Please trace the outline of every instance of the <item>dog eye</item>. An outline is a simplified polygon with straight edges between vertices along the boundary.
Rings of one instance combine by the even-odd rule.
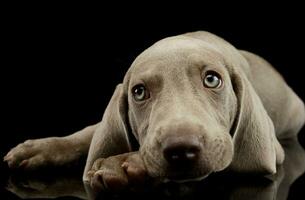
[[[144,85],[140,84],[138,85],[136,85],[132,90],[133,96],[136,101],[142,101],[149,98],[150,97],[149,94]]]
[[[204,81],[204,86],[208,88],[218,88],[222,85],[222,81],[220,75],[217,73],[213,71],[209,71],[205,74]]]

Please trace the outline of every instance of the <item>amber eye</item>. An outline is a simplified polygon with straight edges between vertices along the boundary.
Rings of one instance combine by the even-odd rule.
[[[218,88],[222,85],[222,81],[220,75],[217,73],[213,71],[208,71],[205,75],[203,82],[205,87],[210,88]]]
[[[150,97],[149,94],[144,85],[140,84],[138,86],[137,84],[134,88],[133,86],[132,92],[133,96],[136,101],[142,101],[149,98]]]

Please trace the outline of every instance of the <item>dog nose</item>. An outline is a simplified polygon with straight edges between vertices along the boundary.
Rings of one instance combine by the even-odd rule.
[[[171,137],[166,139],[163,144],[163,153],[164,157],[168,162],[170,164],[177,165],[186,164],[197,161],[201,150],[199,140],[195,137],[190,136],[188,137]]]

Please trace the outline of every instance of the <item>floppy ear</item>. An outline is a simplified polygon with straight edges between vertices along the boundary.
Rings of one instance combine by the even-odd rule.
[[[243,71],[235,71],[238,69],[234,69],[231,79],[238,103],[238,107],[235,122],[231,131],[233,133],[234,155],[230,168],[235,171],[268,174],[272,174],[276,172],[276,164],[282,163],[284,158],[284,152],[275,135],[274,125],[257,94],[249,81]]]
[[[103,118],[96,130],[93,136],[90,146],[86,165],[84,175],[84,181],[86,178],[87,172],[91,167],[96,159],[103,158],[111,156],[132,151],[131,140],[130,130],[127,116],[127,111],[128,107],[127,102],[127,95],[124,91],[123,84],[119,84],[116,88],[112,97],[104,113]]]

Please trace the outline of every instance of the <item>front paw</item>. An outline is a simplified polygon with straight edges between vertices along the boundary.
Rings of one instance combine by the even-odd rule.
[[[147,184],[149,179],[143,161],[138,153],[128,153],[106,158],[101,158],[95,161],[92,168],[88,173],[89,181],[92,188],[96,191],[119,191],[131,189],[131,190],[135,189],[139,189],[143,184]]]
[[[71,152],[72,147],[69,141],[60,138],[52,137],[53,138],[48,138],[32,140],[28,140],[18,145],[9,151],[3,159],[8,164],[9,168],[14,169],[34,170],[39,169],[43,167],[50,166],[61,166],[69,162],[78,156],[76,152]]]

